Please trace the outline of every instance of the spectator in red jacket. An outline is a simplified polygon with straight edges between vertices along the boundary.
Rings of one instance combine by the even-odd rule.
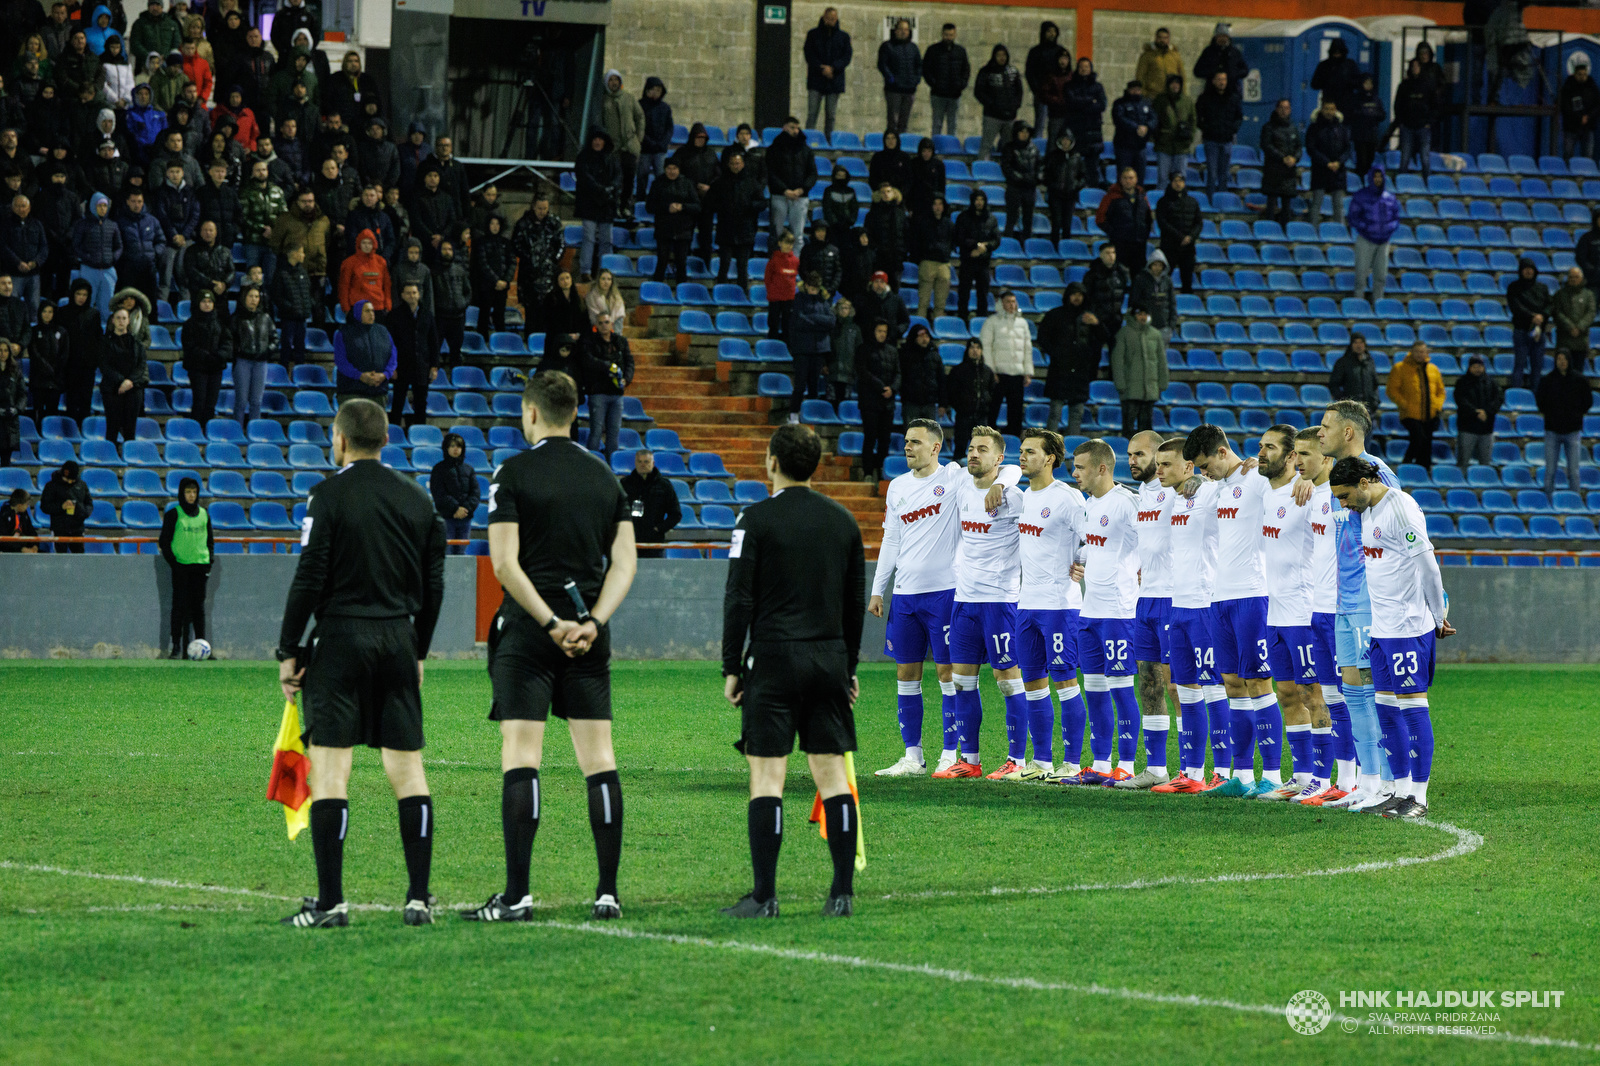
[[[778,248],[771,255],[765,268],[764,279],[768,302],[769,338],[787,340],[789,320],[796,294],[799,260],[794,251],[795,239],[792,233],[786,231],[778,237]]]

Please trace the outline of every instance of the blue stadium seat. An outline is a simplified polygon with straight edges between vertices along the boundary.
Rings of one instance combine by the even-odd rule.
[[[696,502],[707,503],[732,504],[734,500],[731,491],[725,482],[712,479],[702,479],[694,484],[694,497]]]
[[[293,393],[292,404],[294,413],[310,418],[333,418],[335,412],[325,392],[312,390],[301,390]]]
[[[288,460],[291,467],[297,470],[332,470],[321,447],[315,444],[306,443],[304,444],[292,444],[288,451]]]
[[[246,462],[250,468],[260,470],[285,470],[290,468],[277,445],[266,443],[250,443],[246,452]],[[212,458],[212,466],[226,465],[217,462]],[[208,449],[208,458],[210,458],[209,449],[223,446],[211,445]]]
[[[840,421],[831,403],[827,400],[813,399],[806,399],[802,401],[799,414],[802,423],[810,425],[839,425]]]
[[[715,453],[693,453],[689,460],[689,472],[696,477],[712,477],[727,478],[731,476],[724,466],[721,456]]]
[[[276,502],[258,502],[251,505],[249,515],[251,523],[257,530],[273,532],[292,531],[298,528],[291,519],[282,503]]]
[[[700,508],[700,521],[706,528],[715,529],[732,529],[736,521],[735,513],[730,506],[715,504],[706,504]]]

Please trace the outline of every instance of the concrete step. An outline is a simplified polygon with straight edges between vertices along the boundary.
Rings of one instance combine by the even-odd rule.
[[[680,417],[685,420],[702,422],[717,421],[730,414],[752,415],[764,422],[770,409],[770,399],[759,397],[698,396],[662,396],[652,400],[653,414],[659,421],[661,412],[674,412],[673,417]]]
[[[686,399],[696,397],[716,398],[720,399],[727,398],[725,387],[714,381],[659,380],[646,376],[637,374],[629,387],[629,392],[647,402],[653,397]]]
[[[667,365],[639,365],[636,360],[635,380],[716,382],[713,368]]]

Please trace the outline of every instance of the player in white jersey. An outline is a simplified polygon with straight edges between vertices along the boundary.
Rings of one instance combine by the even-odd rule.
[[[1218,567],[1212,602],[1217,666],[1227,692],[1231,721],[1229,752],[1233,762],[1232,778],[1207,794],[1239,797],[1264,792],[1282,785],[1278,752],[1281,748],[1282,720],[1271,685],[1266,626],[1267,601],[1260,529],[1261,500],[1268,482],[1232,450],[1221,428],[1204,423],[1188,435],[1184,455],[1200,473],[1219,483],[1216,511],[1218,522]],[[1263,778],[1258,782],[1254,774],[1254,749],[1263,747]]]
[[[1061,703],[1063,762],[1076,772],[1084,736],[1085,712],[1077,676],[1079,617],[1083,594],[1069,574],[1081,541],[1084,499],[1080,492],[1054,475],[1066,461],[1062,436],[1046,429],[1030,429],[1022,436],[1020,459],[1030,487],[1023,494],[1023,514],[1019,522],[1022,583],[1018,606],[1017,639],[1027,707],[1028,730],[1033,742],[1033,762],[1025,763],[1021,735],[1012,738],[1011,761],[1020,766],[1010,777],[1019,780],[1041,780],[1053,776],[1052,747],[1053,713],[1049,690],[1053,680]]]
[[[954,491],[971,479],[963,463],[940,464],[943,431],[936,421],[918,418],[906,426],[904,453],[910,470],[892,480],[885,495],[884,535],[868,608],[869,613],[883,618],[883,598],[892,572],[895,580],[887,627],[885,653],[897,662],[897,716],[906,754],[892,766],[877,771],[877,776],[917,776],[927,772],[922,743],[924,715],[922,689],[924,662],[931,650],[942,695],[943,747],[939,770],[956,762],[955,685],[951,676],[947,636],[954,595],[953,559],[961,536]],[[1002,466],[996,483],[1015,486],[1021,475],[1017,466]]]
[[[1018,520],[1022,512],[1022,493],[1014,487],[1002,486],[1001,499],[992,506],[988,498],[1004,456],[1005,445],[1002,433],[988,426],[975,427],[968,445],[968,476],[956,491],[961,533],[955,556],[956,585],[949,635],[961,757],[950,766],[934,773],[935,778],[982,777],[979,743],[982,713],[978,676],[979,666],[987,660],[1005,700],[1008,736],[1025,727],[1026,705],[1020,668],[1015,655],[1016,605],[1020,591],[1021,570]]]
[[[1096,438],[1079,445],[1074,451],[1073,474],[1085,496],[1082,548],[1072,576],[1084,580],[1084,597],[1080,617],[1079,664],[1083,668],[1092,765],[1075,773],[1073,766],[1065,766],[1054,780],[1080,785],[1110,785],[1133,777],[1131,753],[1126,765],[1113,768],[1113,731],[1131,733],[1138,712],[1132,651],[1132,628],[1138,596],[1138,564],[1137,500],[1132,492],[1114,483],[1115,454],[1106,442]]]
[[[1179,493],[1162,485],[1157,475],[1157,456],[1163,437],[1146,429],[1130,437],[1128,458],[1131,476],[1139,483],[1136,512],[1140,562],[1139,591],[1133,630],[1133,653],[1137,664],[1138,694],[1143,704],[1142,726],[1146,752],[1146,768],[1138,776],[1115,783],[1117,788],[1140,789],[1167,784],[1167,742],[1171,724],[1167,699],[1170,686],[1169,616],[1172,591],[1172,556],[1170,550],[1170,518]],[[1119,759],[1128,765],[1133,762],[1134,738],[1118,730]]]
[[[1169,620],[1170,668],[1182,714],[1180,721],[1180,747],[1181,775],[1151,791],[1165,793],[1199,793],[1224,784],[1230,761],[1228,749],[1231,721],[1226,694],[1215,665],[1214,620],[1211,606],[1218,558],[1216,502],[1221,486],[1195,473],[1192,463],[1184,459],[1185,438],[1178,437],[1162,442],[1157,459],[1158,476],[1165,487],[1180,494],[1169,517],[1173,591]],[[1215,772],[1209,780],[1204,777],[1206,738],[1209,730]]]
[[[1333,494],[1349,509],[1362,515],[1362,546],[1373,619],[1369,652],[1386,753],[1395,782],[1395,795],[1381,803],[1363,808],[1389,817],[1419,819],[1427,815],[1427,791],[1435,745],[1427,695],[1434,669],[1436,640],[1452,635],[1440,570],[1426,531],[1425,515],[1405,491],[1385,485],[1375,464],[1353,457],[1339,460],[1329,475]]]
[[[1321,428],[1314,427],[1297,431],[1295,442],[1296,460],[1301,482],[1314,486],[1309,501],[1313,538],[1312,563],[1312,632],[1317,683],[1330,716],[1329,728],[1312,727],[1314,781],[1296,798],[1301,804],[1316,806],[1345,797],[1356,785],[1357,759],[1349,712],[1341,687],[1336,652],[1336,618],[1338,601],[1337,540],[1334,505],[1328,480],[1333,463],[1320,448]]]
[[[1264,800],[1290,800],[1308,789],[1315,778],[1312,738],[1313,728],[1327,729],[1331,724],[1317,682],[1316,644],[1312,628],[1315,535],[1312,526],[1313,510],[1295,502],[1295,487],[1299,478],[1294,449],[1295,428],[1282,424],[1270,427],[1261,435],[1258,453],[1259,473],[1268,480],[1260,515],[1263,556],[1268,594],[1268,655],[1293,764],[1293,779],[1257,797]]]

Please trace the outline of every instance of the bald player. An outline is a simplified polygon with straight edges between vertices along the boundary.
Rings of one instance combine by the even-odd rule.
[[[1178,492],[1163,485],[1158,477],[1157,458],[1163,437],[1146,429],[1130,437],[1128,458],[1131,475],[1139,484],[1136,509],[1139,558],[1139,592],[1133,630],[1133,654],[1138,665],[1137,689],[1143,708],[1142,724],[1147,758],[1145,769],[1134,777],[1114,783],[1118,789],[1144,789],[1167,783],[1167,742],[1171,723],[1167,691],[1176,703],[1176,688],[1170,684],[1169,621],[1173,590],[1172,557],[1170,547],[1171,517]]]

